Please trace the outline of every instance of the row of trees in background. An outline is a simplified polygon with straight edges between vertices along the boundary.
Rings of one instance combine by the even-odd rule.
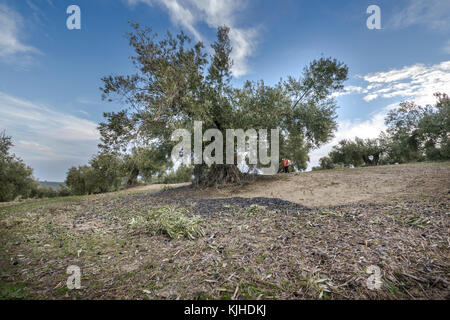
[[[129,154],[122,156],[115,154],[99,153],[90,160],[88,165],[73,167],[68,170],[65,184],[56,189],[42,185],[33,178],[33,169],[28,166],[18,157],[9,151],[13,145],[12,138],[3,131],[0,135],[0,202],[11,201],[18,199],[35,198],[49,198],[61,196],[93,194],[114,191],[133,186],[141,182],[146,183],[176,183],[192,181],[192,169],[182,166],[175,170],[170,170],[167,163],[155,160],[156,155],[145,149],[135,149]]]
[[[88,165],[69,168],[65,183],[70,190],[72,194],[77,195],[94,194],[115,191],[136,185],[140,183],[150,184],[151,183],[178,183],[191,181],[192,177],[192,169],[181,165],[177,170],[170,170],[167,162],[160,160],[151,150],[142,148],[134,148],[131,153],[123,155],[111,153],[99,153],[90,160]]]
[[[396,109],[390,111],[385,118],[387,128],[386,132],[382,132],[377,139],[361,139],[357,137],[353,140],[342,140],[334,147],[328,156],[320,159],[320,166],[313,168],[314,170],[329,169],[340,167],[386,164],[403,163],[419,161],[434,161],[450,159],[450,98],[447,94],[436,93],[435,96],[437,100],[434,106],[420,106],[412,102],[404,102]]]

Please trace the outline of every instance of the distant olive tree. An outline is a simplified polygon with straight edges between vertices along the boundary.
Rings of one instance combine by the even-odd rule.
[[[435,96],[437,100],[434,106],[428,105],[424,107],[418,105],[413,102],[402,102],[399,107],[389,112],[385,120],[387,126],[388,126],[386,139],[388,139],[387,148],[391,161],[400,163],[412,161],[435,160],[439,160],[450,159],[450,100],[447,94],[440,93],[436,93]]]

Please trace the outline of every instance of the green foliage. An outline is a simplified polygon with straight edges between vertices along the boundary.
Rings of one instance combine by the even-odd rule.
[[[61,195],[59,191],[60,190],[56,190],[49,187],[43,186],[36,182],[33,187],[30,193],[30,198],[51,198],[56,197]]]
[[[61,190],[60,192],[65,192],[69,189],[71,194],[78,195],[94,194],[114,191],[139,184],[138,179],[142,179],[145,183],[178,183],[191,181],[192,173],[192,169],[181,165],[177,171],[167,173],[168,163],[159,158],[158,149],[134,148],[131,153],[123,155],[110,153],[99,153],[91,159],[88,165],[70,168],[67,174],[65,183],[68,189]]]
[[[32,176],[32,169],[26,166],[21,159],[11,156],[0,160],[0,201],[11,201],[20,196],[23,198],[27,198],[31,193],[34,182]]]
[[[4,131],[0,134],[0,202],[5,201],[11,201],[19,197],[25,198],[29,197],[32,190],[35,185],[32,175],[33,170],[24,164],[22,160],[14,155],[9,153],[9,150],[13,145],[10,137],[6,135]]]
[[[425,109],[424,115],[420,120],[418,126],[418,134],[425,150],[425,155],[428,160],[439,160],[450,159],[450,139],[449,135],[450,129],[450,100],[447,94],[436,93],[437,102],[434,108],[429,107]]]
[[[13,139],[9,136],[6,136],[6,132],[4,131],[3,130],[0,136],[0,156],[3,158],[7,156],[8,156],[9,150],[13,145],[12,140]]]
[[[441,160],[450,159],[450,144],[448,134],[450,131],[450,100],[447,94],[436,93],[437,102],[435,106],[419,106],[412,102],[404,102],[400,104],[400,107],[389,112],[386,118],[388,142],[386,150],[392,162],[398,162],[400,163],[412,161],[435,160]]]
[[[159,209],[153,209],[149,211],[145,215],[132,218],[131,223],[132,228],[154,234],[161,234],[166,235],[171,238],[179,238],[184,237],[192,240],[198,237],[204,237],[204,232],[201,224],[203,220],[198,216],[188,217],[181,210],[167,206]]]
[[[149,172],[163,172],[172,165],[168,160],[174,143],[169,140],[171,135],[178,127],[192,130],[194,121],[202,120],[204,130],[214,128],[223,132],[227,129],[281,129],[280,156],[292,159],[297,168],[304,169],[308,160],[308,152],[328,141],[336,128],[336,103],[330,97],[332,93],[343,88],[343,83],[347,78],[348,68],[342,63],[330,58],[320,58],[304,68],[303,74],[298,78],[290,77],[274,86],[266,86],[263,81],[246,83],[240,90],[231,86],[232,71],[231,48],[228,27],[218,27],[217,40],[212,44],[213,53],[209,58],[201,42],[191,45],[191,40],[183,32],[175,37],[168,33],[167,38],[161,39],[148,28],[142,28],[137,24],[133,24],[133,31],[128,34],[130,43],[136,54],[132,59],[137,72],[131,76],[109,76],[103,78],[103,98],[109,101],[118,100],[127,106],[121,112],[105,114],[105,122],[99,125],[102,151],[124,152],[131,144],[153,150],[154,158],[143,166]],[[209,168],[203,165],[197,165],[194,171],[197,183],[206,183],[216,176],[235,179],[237,175],[225,165],[219,165]],[[130,167],[139,168],[138,163],[130,163]],[[130,181],[134,181],[137,174],[133,174]]]
[[[387,133],[390,137],[391,141],[389,148],[389,157],[392,161],[401,163],[406,162],[423,160],[422,154],[419,148],[420,146],[418,127],[420,120],[424,115],[424,108],[421,107],[412,102],[402,102],[398,108],[390,111],[385,120],[386,125],[388,126]]]
[[[14,284],[1,281],[0,282],[0,300],[21,300],[27,298],[30,294],[28,290],[26,289],[24,284]]]
[[[114,191],[118,190],[122,186],[123,172],[123,165],[120,159],[111,154],[101,153],[92,158],[89,165],[87,165],[76,167],[71,167],[68,172],[65,183],[70,190],[72,194],[77,195],[93,194]]]
[[[356,167],[364,165],[374,165],[378,164],[381,155],[383,151],[380,141],[377,139],[366,139],[364,140],[357,137],[356,136],[355,141],[347,140],[341,140],[338,145],[334,146],[332,151],[330,152],[329,157],[332,163],[337,164],[341,163],[346,166],[352,165]],[[373,156],[373,160],[369,160],[369,156]]]
[[[191,182],[192,180],[192,170],[190,167],[184,166],[180,166],[175,172],[171,172],[162,176],[162,177],[158,179],[159,183],[170,184],[187,182]]]
[[[58,196],[62,197],[66,197],[72,195],[71,190],[65,185],[63,185],[59,187],[58,192]]]
[[[78,168],[76,167],[71,167],[68,171],[65,183],[71,191],[72,194],[77,195],[82,195],[87,194],[86,178],[88,167],[86,166],[79,166]]]
[[[16,199],[35,198],[50,198],[60,196],[66,196],[70,193],[66,187],[62,187],[57,190],[42,185],[35,181],[32,175],[33,171],[30,167],[26,166],[21,159],[12,154],[9,153],[9,150],[13,145],[11,138],[2,132],[0,136],[0,202],[8,201],[12,201]]]
[[[240,210],[236,213],[238,215],[236,216],[247,217],[253,217],[259,215],[265,210],[266,210],[266,207],[255,204],[250,205],[250,206]]]
[[[90,162],[91,171],[86,171],[91,173],[91,179],[88,179],[88,185],[92,188],[90,193],[100,193],[119,190],[122,182],[122,177],[123,165],[121,159],[112,154],[100,153],[91,159]]]
[[[124,156],[124,172],[126,175],[127,186],[131,186],[137,184],[138,177],[141,177],[145,182],[149,183],[153,181],[155,176],[158,177],[163,176],[171,164],[171,161],[167,160],[165,150],[161,147],[154,146],[153,148],[147,148],[139,147],[133,148],[132,153]]]
[[[319,167],[314,167],[313,170],[327,170],[334,169],[335,167],[335,165],[330,157],[321,157],[319,161]]]

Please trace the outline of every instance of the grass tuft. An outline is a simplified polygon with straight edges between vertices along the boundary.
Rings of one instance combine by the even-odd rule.
[[[25,299],[29,294],[29,292],[25,289],[25,285],[23,284],[16,284],[4,282],[0,281],[0,300],[8,300]]]
[[[147,231],[153,234],[162,234],[174,239],[184,237],[192,240],[199,237],[203,237],[205,235],[201,224],[203,221],[199,216],[188,217],[179,209],[167,206],[159,209],[152,209],[142,216],[132,218],[130,225],[134,228]]]

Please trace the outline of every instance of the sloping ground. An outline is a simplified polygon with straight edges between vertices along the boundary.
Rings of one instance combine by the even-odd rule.
[[[186,187],[159,187],[154,190],[137,190],[93,196],[63,198],[4,205],[0,210],[0,298],[141,299],[318,299],[449,299],[450,265],[450,247],[449,164],[443,163],[319,172],[282,176],[258,181],[231,195],[229,190],[210,189],[199,192]],[[172,239],[164,234],[153,234],[144,228],[134,229],[130,223],[146,216],[147,211],[165,206],[180,209],[187,217],[199,215],[205,235],[193,240],[185,238]],[[288,201],[293,195],[281,193],[279,197],[270,197],[271,193],[288,183],[297,191],[309,188],[314,196],[304,196],[306,202]],[[68,290],[66,269],[69,265],[78,265],[82,270],[81,290]],[[374,265],[380,269],[379,288],[374,290],[370,285],[373,275],[367,273]],[[377,188],[360,191],[367,176],[376,181]],[[319,193],[329,190],[325,199],[320,200]],[[221,193],[231,197],[216,198]],[[339,186],[347,188],[343,193]],[[250,199],[246,194],[256,195]]]
[[[443,163],[423,163],[337,170],[332,170],[301,173],[280,174],[274,177],[263,178],[242,188],[209,189],[199,193],[203,197],[213,198],[232,197],[273,197],[313,207],[348,204],[361,202],[380,203],[400,199],[419,197],[427,197],[433,195],[446,195],[450,190],[450,162]]]
[[[190,185],[190,183],[181,183],[177,184],[172,184],[168,185],[164,184],[154,184],[139,186],[130,188],[122,192],[129,193],[133,193],[145,191],[155,192],[162,191],[166,188],[171,188],[171,189],[175,188],[186,187]]]

